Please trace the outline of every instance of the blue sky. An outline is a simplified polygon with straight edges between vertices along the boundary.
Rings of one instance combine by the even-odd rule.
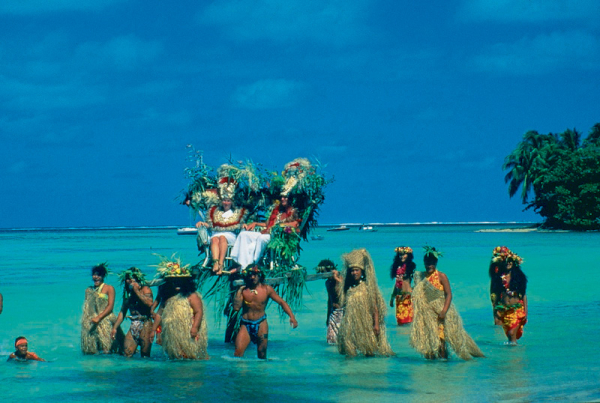
[[[600,120],[600,3],[596,0],[478,0],[410,1],[240,0],[157,2],[118,0],[3,0],[0,4],[0,135],[3,146],[0,150],[0,228],[37,227],[171,225],[188,224],[188,213],[174,201],[183,186],[187,143],[203,151],[207,163],[216,167],[228,159],[251,159],[278,170],[295,157],[317,157],[337,180],[329,187],[320,222],[536,221],[537,215],[524,211],[518,199],[509,200],[500,165],[528,130],[556,133],[572,127],[585,133]]]

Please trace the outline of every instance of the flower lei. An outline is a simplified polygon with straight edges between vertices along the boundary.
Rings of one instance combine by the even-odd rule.
[[[396,288],[398,288],[402,287],[403,279],[404,275],[406,272],[406,264],[403,264],[396,269],[396,274],[398,278],[396,280]]]
[[[509,289],[510,282],[507,278],[508,274],[505,274],[501,276],[502,282],[503,285],[506,291],[506,294],[511,297],[514,297],[516,294],[516,292]]]

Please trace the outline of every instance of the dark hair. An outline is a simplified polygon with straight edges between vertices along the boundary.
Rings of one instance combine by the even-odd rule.
[[[102,277],[106,277],[106,276],[108,272],[107,267],[107,263],[102,263],[97,265],[92,268],[92,275],[97,274]]]
[[[242,271],[242,277],[245,283],[249,277],[252,273],[257,274],[258,274],[260,283],[264,283],[265,279],[265,269],[254,263],[249,265],[243,270]]]
[[[526,276],[519,266],[514,266],[510,271],[511,274],[510,289],[518,294],[519,298],[522,298],[526,293],[527,285],[528,281]],[[505,290],[502,280],[501,276],[509,272],[506,267],[506,264],[499,266],[498,273],[492,277],[490,288],[490,293],[494,293],[499,297]]]
[[[426,254],[423,259],[425,265],[437,264],[438,260],[439,259],[432,254]]]
[[[413,261],[414,257],[413,253],[408,253],[407,259],[405,263],[406,267],[406,272],[405,270],[404,278],[408,278],[412,280],[412,279],[416,265]],[[402,266],[402,261],[401,259],[403,255],[397,252],[395,256],[392,264],[390,268],[390,278],[395,279],[396,277],[397,269]]]
[[[506,260],[502,260],[498,262],[491,262],[489,268],[489,276],[492,280],[495,277],[499,277],[501,274],[505,272],[506,268]]]
[[[123,280],[132,279],[134,280],[142,286],[144,286],[146,282],[143,272],[141,272],[141,270],[134,266],[131,266],[125,274],[125,276]]]
[[[191,277],[167,277],[167,279],[172,281],[174,280],[179,282],[179,284],[180,292],[184,294],[190,294],[196,291],[197,288],[193,278]]]
[[[337,267],[333,261],[329,259],[322,259],[318,264],[317,269],[321,269],[322,271],[320,272],[330,272],[337,269]]]
[[[528,281],[526,276],[519,266],[514,266],[511,271],[511,290],[517,292],[517,293],[521,299],[526,293],[527,283]]]

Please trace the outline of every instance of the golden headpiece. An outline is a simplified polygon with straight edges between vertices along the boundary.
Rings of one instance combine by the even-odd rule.
[[[237,184],[235,177],[236,174],[239,169],[232,165],[226,164],[222,164],[219,168],[217,172],[217,185],[220,199],[233,199],[234,197]]]
[[[351,268],[356,267],[364,270],[367,265],[369,257],[368,252],[364,249],[356,249],[342,256],[343,261],[346,268]]]
[[[281,196],[287,196],[293,189],[296,186],[300,183],[300,186],[302,181],[311,171],[312,167],[308,159],[304,158],[297,158],[292,161],[287,163],[284,168],[283,175],[285,179],[285,183],[281,192]]]

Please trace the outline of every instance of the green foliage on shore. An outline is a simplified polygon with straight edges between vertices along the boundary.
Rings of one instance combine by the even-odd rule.
[[[521,200],[527,209],[532,208],[545,219],[542,227],[552,229],[589,230],[600,230],[600,123],[596,123],[591,129],[587,137],[582,141],[581,133],[569,129],[559,134],[540,134],[535,131],[527,132],[515,150],[505,158],[503,169],[508,171],[504,180],[508,185],[509,196],[513,197],[521,189]]]

